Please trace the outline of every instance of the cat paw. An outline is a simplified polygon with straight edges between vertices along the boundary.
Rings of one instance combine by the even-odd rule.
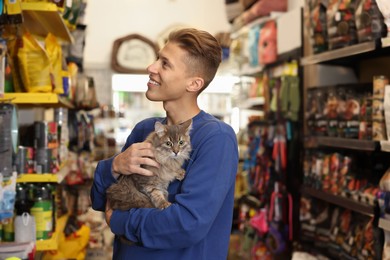
[[[185,175],[185,170],[181,169],[182,170],[178,172],[176,178],[176,179],[180,181],[184,179]]]
[[[170,206],[172,204],[170,202],[166,201],[167,202],[163,202],[160,207],[162,209],[164,209]]]

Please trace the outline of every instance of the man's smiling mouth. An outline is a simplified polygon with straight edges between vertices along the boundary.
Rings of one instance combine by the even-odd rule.
[[[161,84],[159,83],[158,82],[151,79],[149,79],[149,83],[153,85],[158,86]]]

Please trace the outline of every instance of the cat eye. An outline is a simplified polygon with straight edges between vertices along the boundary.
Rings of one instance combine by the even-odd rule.
[[[179,143],[180,146],[184,144],[184,141],[180,140]]]
[[[174,144],[170,141],[167,141],[166,144],[168,147],[172,147],[173,145]]]

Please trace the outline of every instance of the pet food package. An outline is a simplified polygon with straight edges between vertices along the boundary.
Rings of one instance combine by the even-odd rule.
[[[323,124],[321,127],[321,123],[323,118],[323,112],[322,114],[324,102],[323,97],[324,92],[320,89],[310,89],[307,93],[306,103],[306,107],[305,116],[307,124],[307,129],[309,133],[309,135],[313,135],[321,136],[325,134],[325,130]]]
[[[316,92],[316,101],[318,108],[316,112],[315,121],[315,132],[317,136],[326,136],[327,134],[327,120],[325,116],[326,113],[324,113],[327,99],[327,92],[323,89],[318,89]]]
[[[356,8],[357,0],[330,0],[327,9],[327,19],[328,45],[330,50],[336,49],[355,44],[357,43],[357,38],[355,18],[354,14]]]
[[[309,9],[308,19],[308,26],[310,29],[311,40],[311,44],[313,48],[313,53],[320,53],[328,49],[328,42],[326,18],[326,5],[323,0],[307,0],[306,3]]]
[[[361,106],[360,113],[359,118],[360,116],[359,127],[359,139],[366,140],[371,140],[372,138],[372,96],[371,92],[366,92],[368,93],[364,93],[361,97]]]
[[[377,5],[383,17],[384,21],[385,24],[387,28],[387,32],[390,32],[390,1],[386,0],[376,0]]]
[[[387,77],[383,75],[378,75],[373,77],[373,91],[372,114],[372,124],[373,140],[379,141],[386,140],[385,115],[384,108],[385,88],[387,84],[388,86],[389,81]]]
[[[315,208],[314,210],[312,206],[316,204],[312,202],[315,200],[312,198],[303,197],[301,198],[300,207],[300,213],[299,217],[301,225],[301,239],[305,241],[312,242],[314,242],[315,238],[315,234],[316,228],[314,224],[313,226],[313,221],[315,213]]]
[[[51,79],[52,77],[52,69],[50,59],[47,53],[40,43],[29,33],[25,33],[22,38],[22,46],[17,50],[18,63],[21,73],[21,77],[24,88],[26,92],[52,92],[52,87],[53,83]]]
[[[357,34],[358,38],[358,42],[372,41],[373,40],[378,39],[387,35],[386,27],[383,20],[383,17],[377,5],[375,0],[359,0],[356,10],[355,15]]]
[[[335,88],[331,88],[328,92],[326,104],[324,110],[324,115],[327,121],[327,132],[328,136],[332,136],[333,137],[337,136],[338,118],[339,101]]]
[[[346,127],[344,132],[344,136],[347,138],[353,138],[357,139],[359,136],[359,122],[360,124],[359,118],[360,112],[361,106],[360,108],[359,94],[351,89],[347,89],[346,92],[346,98],[344,103],[343,104],[343,112],[342,110],[344,120],[346,121]]]
[[[53,34],[49,33],[46,38],[45,41],[45,48],[51,64],[52,66],[52,73],[54,80],[54,87],[53,92],[57,93],[58,94],[63,94],[64,92],[62,77],[62,49],[56,38]]]
[[[277,59],[277,27],[276,22],[277,21],[271,20],[267,22],[261,27],[260,34],[258,44],[258,60],[260,64],[269,64],[275,62]]]
[[[255,67],[259,65],[259,63],[258,56],[259,58],[258,51],[258,46],[260,30],[260,25],[255,25],[249,29],[248,35],[248,39],[249,55],[250,53],[249,58],[248,56],[250,66]]]

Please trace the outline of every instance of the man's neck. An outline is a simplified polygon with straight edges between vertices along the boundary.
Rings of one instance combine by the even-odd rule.
[[[168,109],[166,110],[167,120],[167,124],[171,125],[172,124],[180,124],[196,116],[201,111],[199,107],[197,105],[196,107],[186,108]]]

